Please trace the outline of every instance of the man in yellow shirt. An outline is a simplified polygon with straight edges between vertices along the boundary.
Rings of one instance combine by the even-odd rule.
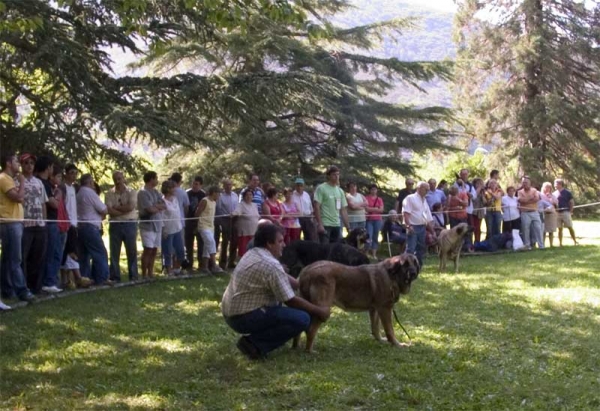
[[[20,299],[24,301],[32,301],[34,297],[27,287],[21,265],[22,259],[21,249],[22,245],[24,211],[22,205],[24,194],[24,177],[18,173],[20,165],[15,155],[12,153],[1,155],[2,169],[0,176],[0,239],[2,247],[0,278],[1,295],[5,298],[11,298],[16,295]],[[15,182],[15,176],[18,183],[18,188]]]

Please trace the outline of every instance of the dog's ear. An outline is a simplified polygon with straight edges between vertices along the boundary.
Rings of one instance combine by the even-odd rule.
[[[406,268],[407,269],[413,266],[416,268],[417,274],[420,272],[420,265],[416,256],[412,254],[406,253],[405,253],[401,255],[402,259],[402,266]]]
[[[396,256],[389,258],[388,258],[383,262],[385,270],[389,272],[389,271],[393,270],[396,265],[400,265],[403,263],[402,256],[403,255],[398,255],[400,256]]]

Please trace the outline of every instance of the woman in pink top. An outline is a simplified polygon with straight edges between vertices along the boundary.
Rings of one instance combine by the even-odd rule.
[[[376,184],[371,184],[369,187],[369,193],[366,197],[367,202],[366,213],[367,211],[366,224],[366,228],[371,242],[370,253],[373,258],[377,258],[376,255],[379,243],[379,235],[383,224],[382,215],[384,207],[383,200],[377,196],[378,188]]]
[[[300,238],[301,229],[298,217],[300,216],[299,209],[298,211],[296,204],[292,200],[292,196],[293,190],[289,188],[285,188],[283,192],[285,200],[281,205],[283,212],[282,224],[285,229],[284,241],[286,245],[290,244],[292,241],[299,240]]]

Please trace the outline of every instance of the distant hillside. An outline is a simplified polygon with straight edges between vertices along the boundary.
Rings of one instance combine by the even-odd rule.
[[[388,39],[381,46],[368,53],[374,56],[390,58],[394,57],[406,61],[436,61],[448,59],[453,60],[455,56],[455,47],[452,41],[452,33],[453,13],[426,8],[421,2],[410,2],[398,0],[355,0],[356,10],[335,17],[333,21],[345,27],[349,27],[401,17],[416,17],[418,28],[406,32],[395,42]],[[443,82],[436,81],[423,86],[429,92],[425,94],[419,92],[413,88],[399,85],[388,96],[385,100],[394,103],[421,105],[440,105],[448,107],[452,106],[452,100],[448,85]]]

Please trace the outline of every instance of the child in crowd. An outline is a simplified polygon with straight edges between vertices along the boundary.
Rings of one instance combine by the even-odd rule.
[[[205,274],[217,274],[225,272],[216,264],[216,243],[214,237],[214,220],[216,207],[216,203],[220,194],[220,188],[213,186],[209,188],[207,196],[201,200],[194,216],[199,217],[198,224],[198,231],[200,232],[203,242],[203,247],[202,260],[200,269],[200,273]]]

